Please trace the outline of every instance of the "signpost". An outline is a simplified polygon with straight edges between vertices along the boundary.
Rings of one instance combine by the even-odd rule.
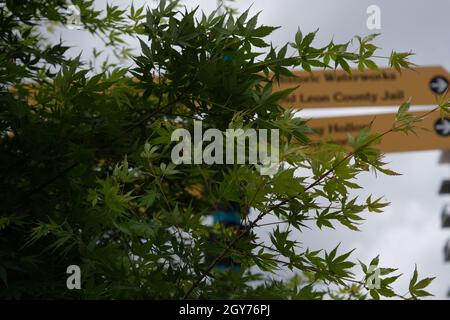
[[[449,86],[450,74],[443,68],[439,66],[419,67],[412,70],[404,70],[401,74],[391,68],[385,68],[378,71],[368,70],[361,71],[353,70],[351,76],[342,70],[315,71],[311,73],[300,71],[293,72],[298,78],[281,77],[279,86],[274,90],[290,88],[299,85],[299,88],[283,101],[282,105],[286,107],[305,108],[327,108],[373,106],[398,106],[405,101],[411,98],[412,105],[431,105],[436,104],[437,96],[446,92]]]
[[[450,74],[443,67],[420,67],[413,70],[406,70],[401,74],[394,69],[386,68],[379,71],[353,71],[351,75],[341,70],[332,71],[294,72],[298,78],[281,78],[279,86],[274,89],[278,90],[300,86],[281,103],[283,107],[307,109],[376,106],[398,106],[411,99],[411,105],[436,105],[439,96],[445,95],[448,99]],[[392,132],[375,147],[384,152],[414,151],[438,149],[447,150],[441,155],[440,163],[450,163],[450,118],[440,118],[440,113],[427,115],[418,125],[417,135],[400,132]],[[310,119],[307,125],[314,130],[309,137],[314,141],[328,141],[344,145],[348,143],[349,135],[357,136],[362,129],[371,125],[371,133],[383,133],[392,128],[395,123],[395,114],[391,113],[375,115],[353,116]],[[450,194],[450,180],[443,180],[438,194],[445,195]],[[444,210],[442,218],[444,228],[450,226],[449,205]],[[445,246],[445,261],[450,261],[450,239]],[[426,112],[410,112],[419,117]]]
[[[354,108],[372,106],[399,106],[404,102],[411,99],[411,105],[436,105],[440,96],[445,95],[449,98],[450,73],[441,66],[419,67],[412,70],[404,70],[400,73],[392,68],[385,68],[378,70],[366,70],[362,71],[354,70],[349,74],[342,70],[326,70],[309,72],[295,71],[296,78],[281,77],[279,85],[273,90],[280,90],[300,86],[282,102],[282,106],[306,109],[323,109],[347,107]],[[425,118],[418,126],[425,130],[418,130],[416,135],[412,134],[406,135],[401,132],[393,132],[377,146],[381,151],[386,152],[429,150],[437,149],[450,150],[450,118],[440,118],[438,112]],[[373,120],[372,132],[384,132],[392,128],[395,121],[395,114],[391,113],[373,115],[320,118],[314,118],[309,121],[309,126],[314,129],[314,133],[309,136],[314,140],[328,140],[341,144],[346,144],[349,134],[356,136],[362,128],[367,127]],[[422,116],[425,112],[411,112],[417,116]]]
[[[361,129],[368,126],[373,120],[371,132],[376,133],[382,133],[390,129],[394,125],[395,119],[395,114],[390,113],[388,114],[323,118],[317,118],[309,120],[308,125],[313,129],[314,133],[310,134],[310,138],[314,141],[327,140],[340,144],[346,144],[349,135],[357,136]],[[438,112],[425,118],[422,122],[418,123],[417,135],[411,134],[407,135],[402,132],[393,132],[379,144],[376,147],[383,152],[389,152],[412,151],[440,149],[450,149],[450,137],[441,135],[443,131],[447,130],[446,126],[441,124]],[[418,116],[423,115],[426,111],[420,112],[411,112],[411,114]]]

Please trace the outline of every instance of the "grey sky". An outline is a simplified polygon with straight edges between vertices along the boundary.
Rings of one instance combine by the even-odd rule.
[[[406,292],[409,279],[416,262],[422,277],[429,276],[438,277],[429,288],[438,298],[445,298],[450,286],[450,263],[443,263],[443,249],[445,241],[450,235],[450,230],[442,230],[440,219],[442,206],[450,197],[438,196],[438,190],[442,180],[450,177],[450,165],[438,165],[439,151],[398,153],[387,154],[386,159],[392,169],[404,175],[397,177],[362,175],[359,182],[365,189],[356,193],[365,196],[372,194],[385,197],[391,204],[384,214],[366,214],[367,220],[362,227],[360,233],[351,232],[340,228],[336,230],[320,231],[314,229],[297,236],[299,240],[313,249],[324,248],[331,249],[340,241],[342,250],[356,249],[354,257],[366,262],[380,253],[382,266],[397,267],[404,275],[397,286],[401,293]],[[366,35],[374,32],[366,29],[366,10],[369,5],[375,4],[381,7],[381,35],[375,43],[382,48],[382,55],[389,55],[391,49],[398,51],[412,51],[416,53],[413,62],[420,65],[442,65],[450,70],[450,38],[448,34],[448,14],[450,10],[450,1],[446,0],[425,1],[391,0],[374,1],[360,0],[316,0],[312,1],[284,0],[237,0],[235,5],[241,12],[253,3],[251,12],[255,13],[261,10],[260,22],[267,25],[282,26],[269,38],[278,46],[292,40],[298,27],[304,32],[309,32],[319,28],[318,43],[325,43],[333,38],[337,41],[347,41],[355,35]],[[93,47],[101,48],[101,42],[92,38],[82,31],[64,30],[63,37],[67,43],[78,47],[73,52],[83,49],[87,56]],[[184,3],[191,7],[198,5],[207,13],[216,7],[216,0],[185,0]],[[154,1],[141,1],[134,2],[153,5]],[[107,1],[97,0],[100,8]],[[126,1],[109,1],[123,4]],[[380,65],[386,65],[384,61],[379,61]]]

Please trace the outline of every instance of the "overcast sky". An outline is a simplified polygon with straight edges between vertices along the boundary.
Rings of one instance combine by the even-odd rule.
[[[298,235],[298,240],[314,249],[322,248],[331,249],[340,241],[342,250],[356,249],[354,257],[366,262],[380,253],[381,266],[396,267],[405,275],[396,287],[402,293],[406,292],[409,279],[417,262],[420,276],[436,276],[437,278],[429,288],[436,298],[445,298],[450,286],[450,263],[444,264],[443,251],[445,242],[450,236],[450,230],[443,230],[441,226],[441,210],[446,201],[450,202],[449,196],[438,196],[438,191],[443,179],[450,178],[450,164],[438,165],[440,150],[422,152],[392,153],[387,155],[386,159],[392,169],[404,175],[399,177],[375,176],[367,174],[360,176],[359,182],[365,189],[357,192],[363,196],[370,194],[385,197],[391,204],[383,214],[366,214],[367,220],[361,228],[363,232],[357,233],[339,228],[333,231],[319,231],[315,229]],[[298,27],[305,33],[320,28],[317,38],[319,43],[325,43],[333,38],[337,41],[347,41],[355,35],[366,35],[374,32],[367,29],[366,24],[367,17],[366,10],[369,5],[375,4],[381,8],[381,30],[376,31],[382,34],[376,41],[377,45],[383,48],[382,53],[388,56],[392,48],[398,51],[412,51],[416,54],[412,61],[420,65],[441,65],[450,70],[450,41],[448,33],[448,14],[450,10],[450,1],[446,0],[425,1],[391,0],[376,1],[356,0],[316,0],[312,1],[300,0],[236,0],[235,7],[242,12],[253,3],[252,12],[262,11],[260,17],[260,24],[282,26],[270,38],[274,44],[280,46],[292,40]],[[67,43],[76,46],[73,52],[83,49],[85,56],[90,54],[92,47],[101,47],[101,42],[90,37],[85,32],[65,29],[62,34]],[[206,13],[216,8],[216,0],[185,0],[184,3],[191,7],[199,5]],[[102,7],[106,1],[97,0],[98,6]],[[126,1],[109,1],[122,4]],[[139,4],[146,1],[134,1]],[[154,1],[147,1],[152,6]]]

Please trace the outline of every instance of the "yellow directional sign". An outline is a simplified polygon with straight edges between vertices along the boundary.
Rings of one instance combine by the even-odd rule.
[[[351,76],[342,70],[333,70],[306,72],[294,72],[298,78],[281,77],[280,84],[275,90],[293,87],[300,85],[300,87],[281,103],[285,107],[308,108],[325,108],[371,106],[396,106],[411,98],[412,105],[431,105],[436,103],[437,96],[446,93],[449,85],[450,75],[444,68],[437,66],[432,67],[419,67],[412,70],[405,70],[400,74],[395,69],[385,68],[378,71],[368,70],[363,71],[353,70]]]
[[[417,135],[400,132],[393,132],[386,136],[377,147],[384,152],[414,151],[440,149],[446,150],[450,149],[450,119],[440,119],[438,111],[430,115],[418,124]],[[345,145],[347,143],[349,135],[357,136],[359,132],[373,121],[371,133],[382,133],[392,128],[395,120],[395,114],[381,114],[379,115],[370,115],[311,119],[308,124],[315,132],[309,135],[313,141],[326,140]],[[420,116],[427,112],[410,112],[416,116]]]

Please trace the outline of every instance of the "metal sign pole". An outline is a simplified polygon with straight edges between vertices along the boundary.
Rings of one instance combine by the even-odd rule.
[[[441,215],[442,223],[442,228],[450,228],[450,203],[446,203],[443,208]],[[439,164],[450,164],[450,150],[443,150],[439,159]],[[450,194],[450,180],[444,180],[442,184],[439,193],[442,194]],[[446,243],[444,247],[444,262],[450,262],[450,238]],[[446,296],[450,297],[450,289]]]

